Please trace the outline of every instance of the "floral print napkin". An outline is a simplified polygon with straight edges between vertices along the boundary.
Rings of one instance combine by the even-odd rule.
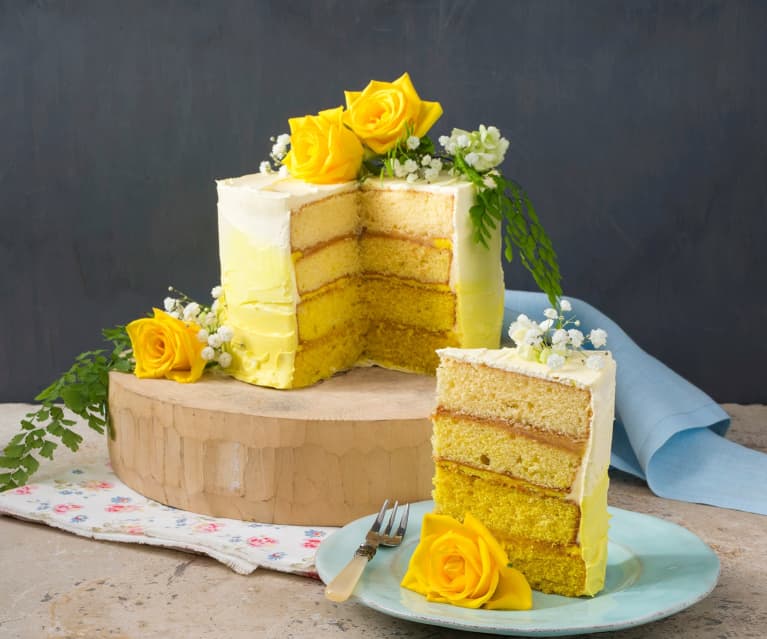
[[[113,473],[108,462],[71,468],[45,479],[0,494],[0,513],[49,525],[81,536],[104,540],[155,545],[208,555],[242,574],[248,574],[260,567],[296,574],[317,577],[314,564],[314,554],[321,541],[336,529],[331,527],[311,527],[265,524],[200,515],[164,505],[146,498],[127,487]]]

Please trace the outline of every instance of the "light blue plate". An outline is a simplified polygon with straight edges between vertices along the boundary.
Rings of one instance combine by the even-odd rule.
[[[422,516],[433,509],[433,501],[411,504],[410,523],[404,542],[396,549],[380,549],[368,566],[353,595],[364,605],[392,616],[422,623],[469,631],[522,636],[555,636],[617,630],[643,624],[669,616],[701,600],[713,590],[719,576],[719,560],[712,550],[699,538],[684,528],[650,516],[615,508],[608,509],[611,513],[606,581],[604,591],[592,598],[570,598],[533,592],[533,610],[527,611],[475,610],[428,602],[421,596],[399,586],[419,537]],[[345,566],[364,537],[374,518],[370,515],[349,524],[329,537],[320,545],[316,558],[316,565],[320,576],[326,584]]]

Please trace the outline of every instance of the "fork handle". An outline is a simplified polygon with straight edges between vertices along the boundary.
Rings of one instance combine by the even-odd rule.
[[[327,599],[337,602],[344,602],[350,597],[363,572],[369,560],[368,556],[362,555],[355,555],[352,559],[341,571],[327,586],[325,590],[325,595]]]

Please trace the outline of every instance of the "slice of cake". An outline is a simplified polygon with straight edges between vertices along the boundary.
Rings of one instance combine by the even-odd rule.
[[[582,357],[570,357],[556,371],[538,362],[522,358],[514,347],[496,350],[446,348],[439,352],[441,361],[437,373],[437,406],[433,416],[434,498],[437,512],[461,519],[468,512],[484,523],[505,549],[513,566],[526,576],[534,590],[571,596],[594,595],[603,587],[606,567],[608,518],[607,507],[608,473],[614,412],[615,362],[607,351],[591,357],[604,358],[592,368],[585,365]]]
[[[363,183],[317,185],[273,174],[255,174],[217,182],[222,289],[220,320],[232,329],[230,374],[243,381],[278,388],[304,387],[353,366],[374,364],[418,373],[433,373],[439,361],[435,350],[446,347],[498,347],[503,311],[503,274],[500,259],[500,233],[496,230],[485,247],[473,240],[469,210],[475,201],[475,188],[468,182],[446,176],[431,183],[411,184],[404,180],[371,178]]]

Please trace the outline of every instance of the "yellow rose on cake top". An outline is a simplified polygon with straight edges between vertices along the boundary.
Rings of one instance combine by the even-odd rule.
[[[466,513],[463,524],[450,516],[427,513],[423,518],[420,541],[412,556],[401,586],[423,595],[430,601],[450,604],[462,607],[511,610],[529,610],[532,606],[532,591],[525,577],[517,570],[510,566],[505,552],[484,525],[470,514]]]
[[[368,147],[378,154],[384,154],[397,145],[408,131],[418,138],[423,137],[442,114],[443,110],[439,102],[430,102],[421,100],[413,85],[408,73],[404,74],[393,82],[371,81],[362,92],[345,91],[347,110],[344,116],[344,121]]]
[[[330,184],[350,181],[357,178],[362,162],[364,151],[359,139],[343,124],[343,107],[320,111],[318,115],[289,118],[291,150],[282,161],[292,177],[316,184]]]
[[[200,378],[204,370],[206,363],[202,356],[203,344],[198,338],[199,326],[190,325],[155,307],[153,317],[135,320],[125,327],[130,339],[135,359],[135,375],[140,378],[165,378],[180,382],[195,382]]]

